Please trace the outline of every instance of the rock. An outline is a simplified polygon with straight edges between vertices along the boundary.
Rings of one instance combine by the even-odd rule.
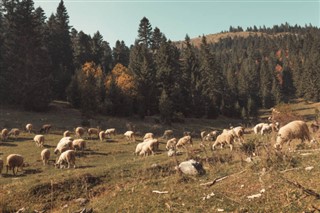
[[[74,202],[79,203],[81,206],[87,203],[88,201],[88,199],[84,198],[77,198],[79,199],[75,199]]]
[[[202,164],[192,159],[191,160],[182,162],[179,166],[179,170],[183,173],[189,175],[200,175],[205,174],[205,170],[203,168]]]
[[[311,171],[314,167],[313,166],[309,166],[304,169],[307,171]]]

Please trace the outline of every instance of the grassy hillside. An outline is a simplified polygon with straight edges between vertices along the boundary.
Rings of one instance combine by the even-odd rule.
[[[48,113],[32,113],[1,107],[0,112],[0,128],[6,127],[10,128],[17,127],[22,129],[27,122],[31,122],[39,129],[40,125],[46,123],[53,123],[53,131],[46,136],[45,147],[51,150],[50,166],[43,166],[40,157],[41,148],[37,147],[32,140],[35,134],[22,133],[16,141],[12,138],[5,142],[0,142],[0,158],[6,159],[7,155],[14,153],[22,154],[28,165],[14,177],[10,171],[7,175],[5,169],[0,179],[0,212],[14,212],[24,207],[28,213],[37,210],[45,210],[49,212],[73,212],[85,208],[93,208],[94,212],[216,212],[220,211],[231,212],[295,212],[310,211],[320,207],[320,201],[315,196],[308,194],[293,184],[297,182],[307,189],[311,189],[316,193],[320,193],[319,181],[320,165],[319,144],[308,144],[300,145],[298,141],[293,141],[289,152],[289,147],[285,146],[282,152],[275,152],[272,146],[275,137],[275,133],[268,136],[259,136],[249,133],[245,135],[246,144],[242,146],[236,142],[235,150],[231,152],[228,148],[211,151],[209,142],[205,149],[200,147],[200,137],[195,138],[193,147],[189,147],[188,152],[182,148],[182,154],[176,157],[179,162],[192,158],[202,162],[207,174],[201,176],[190,176],[182,175],[174,169],[176,162],[174,158],[169,158],[165,150],[165,140],[160,137],[165,129],[173,129],[177,138],[181,136],[183,131],[191,131],[198,135],[201,130],[229,128],[229,124],[236,126],[240,121],[222,118],[215,120],[193,119],[186,119],[185,123],[175,124],[170,127],[159,124],[155,118],[148,118],[144,121],[133,118],[125,119],[97,116],[88,120],[92,126],[99,126],[104,129],[114,127],[118,129],[118,135],[114,138],[101,142],[97,139],[87,140],[87,150],[77,153],[76,163],[77,169],[56,169],[53,165],[56,156],[52,153],[64,130],[71,130],[85,121],[79,112],[62,103],[54,103]],[[126,122],[130,122],[143,134],[147,132],[154,132],[161,142],[160,149],[154,156],[142,157],[133,155],[137,142],[129,142],[125,140],[122,134],[126,129]],[[315,109],[320,109],[320,103],[309,103],[299,100],[289,105],[278,107],[293,113],[310,122],[315,116]],[[262,121],[270,115],[270,110],[262,110],[261,115]],[[200,185],[222,177],[226,177],[210,186]],[[248,199],[248,196],[260,194],[260,197]],[[319,132],[312,135],[320,141]],[[155,190],[166,193],[160,194],[152,191]],[[143,138],[138,137],[138,143]],[[247,162],[250,155],[251,162]],[[311,166],[311,170],[304,169]]]

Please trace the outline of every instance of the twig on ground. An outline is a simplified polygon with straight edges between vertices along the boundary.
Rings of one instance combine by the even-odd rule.
[[[212,181],[205,183],[199,185],[202,186],[206,186],[208,187],[214,185],[214,184],[223,180],[231,176],[237,175],[241,174],[247,170],[243,170],[240,172],[229,175],[221,177],[216,178]]]

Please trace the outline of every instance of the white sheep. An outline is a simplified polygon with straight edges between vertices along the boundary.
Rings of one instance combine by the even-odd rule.
[[[111,137],[111,135],[115,136],[116,134],[116,129],[115,128],[112,128],[108,129],[105,131],[106,137]]]
[[[8,134],[9,132],[7,128],[3,128],[5,129],[2,129],[1,133],[1,137],[2,141],[6,141],[8,138]]]
[[[81,139],[76,139],[72,141],[72,148],[77,151],[77,150],[81,150],[82,151],[86,148],[86,144],[85,140]]]
[[[33,128],[33,125],[30,123],[28,123],[25,128],[28,133],[31,133]]]
[[[22,168],[24,164],[24,159],[22,155],[16,154],[9,154],[11,155],[7,156],[7,162],[6,169],[7,167],[7,172],[8,174],[8,170],[13,170],[13,174],[16,175],[15,169],[17,166],[17,171],[18,173],[18,168]]]
[[[192,147],[193,141],[192,143],[192,139],[190,135],[186,135],[188,136],[185,136],[179,139],[176,145],[177,148],[179,148],[186,145],[186,144],[190,143]]]
[[[265,123],[260,123],[256,125],[255,125],[253,129],[253,130],[255,134],[259,134],[261,130],[261,129]]]
[[[142,148],[147,142],[148,141],[143,141],[145,142],[138,143],[135,150],[135,154],[138,155],[139,155],[140,151],[141,153]]]
[[[50,130],[52,127],[52,125],[50,124],[44,124],[40,129],[40,131],[38,132],[48,134]]]
[[[213,145],[212,146],[212,150],[214,150],[216,146],[220,144],[221,145],[221,149],[225,144],[228,144],[230,148],[231,152],[233,148],[234,139],[234,135],[230,132],[226,132],[226,131],[224,132],[218,136]]]
[[[70,168],[70,165],[73,165],[75,169],[76,168],[75,159],[75,151],[73,150],[68,150],[62,153],[61,154],[55,164],[56,168],[62,168],[62,165],[63,167],[66,162],[68,165],[67,169],[68,168]]]
[[[98,139],[99,137],[100,129],[98,128],[89,128],[87,132],[90,139],[92,139],[91,135],[92,137],[92,135],[96,135]]]
[[[173,130],[165,130],[163,136],[162,135],[163,138],[168,140],[169,139],[173,137]]]
[[[83,134],[84,136],[85,130],[83,127],[78,127],[75,129],[75,133],[76,137],[81,138],[82,138]]]
[[[147,132],[143,138],[143,140],[152,139],[154,138],[154,134],[150,132],[148,134]]]
[[[305,139],[306,140],[313,142],[315,140],[311,138],[309,130],[307,125],[304,121],[298,120],[295,121],[293,121],[280,128],[277,135],[276,142],[274,145],[275,148],[280,150],[281,149],[283,144],[287,142],[290,146],[290,142],[294,139],[300,139],[302,143]]]
[[[105,131],[100,131],[99,134],[99,138],[101,142],[106,138],[106,136]]]
[[[71,136],[71,132],[69,130],[66,130],[65,132],[64,130],[63,137],[70,137]]]
[[[48,149],[43,149],[41,152],[41,160],[43,161],[43,165],[47,165],[49,161],[50,157],[50,150]]]
[[[9,136],[13,135],[16,140],[18,136],[19,136],[20,132],[21,131],[17,128],[13,128],[9,131],[8,136]]]
[[[54,151],[55,154],[62,153],[67,150],[72,149],[72,144],[73,138],[71,137],[63,137],[59,142],[57,145],[55,150]]]
[[[2,172],[4,164],[2,159],[0,159],[0,174],[2,174]]]
[[[135,133],[132,131],[127,131],[124,133],[124,137],[125,136],[127,140],[134,141],[135,141]]]
[[[242,143],[244,142],[244,134],[245,128],[241,126],[237,126],[239,127],[232,128],[230,132],[231,132],[236,140],[237,138],[239,142]]]
[[[166,145],[166,149],[169,150],[170,149],[174,149],[177,143],[177,139],[175,138],[171,138],[173,139],[168,140]]]
[[[209,132],[205,137],[204,135],[204,140],[207,141],[211,141],[215,139],[216,139],[217,135],[218,135],[218,131],[213,131]]]
[[[149,154],[154,154],[154,152],[157,148],[159,143],[157,139],[150,139],[144,142],[146,143],[142,146],[140,153],[139,154],[139,155],[144,156],[151,155]]]
[[[45,139],[44,135],[35,135],[34,138],[35,139],[33,139],[37,146],[42,147],[44,146]]]
[[[207,131],[201,131],[200,136],[201,136],[201,140],[204,141],[207,134]]]

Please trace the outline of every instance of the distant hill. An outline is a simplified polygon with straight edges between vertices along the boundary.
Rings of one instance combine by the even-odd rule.
[[[291,34],[288,32],[283,32],[271,34],[270,33],[260,32],[243,31],[241,32],[224,32],[220,33],[212,34],[205,35],[206,39],[209,44],[218,43],[221,39],[230,38],[234,39],[235,38],[246,38],[250,36],[256,36],[275,37],[282,36],[287,34]],[[193,46],[198,47],[200,47],[202,36],[197,36],[199,37],[191,38],[191,42]],[[178,48],[180,49],[183,47],[184,43],[185,42],[180,40],[175,42]]]

